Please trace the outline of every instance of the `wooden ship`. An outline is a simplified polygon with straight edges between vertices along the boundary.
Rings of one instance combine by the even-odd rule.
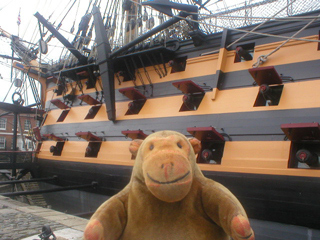
[[[319,10],[279,19],[275,17],[263,19],[262,23],[251,24],[235,28],[229,27],[219,31],[205,32],[217,25],[207,23],[203,25],[201,21],[209,17],[198,12],[206,6],[198,1],[188,4],[158,0],[144,2],[134,1],[123,1],[125,26],[122,46],[114,44],[112,32],[116,29],[95,5],[92,9],[91,29],[88,18],[86,27],[79,29],[77,37],[71,44],[39,13],[34,14],[40,23],[71,52],[70,58],[48,66],[33,67],[17,61],[14,66],[42,83],[43,92],[39,101],[46,112],[40,118],[41,126],[34,129],[34,138],[37,142],[36,157],[32,166],[28,169],[35,178],[56,177],[55,186],[86,186],[80,191],[63,192],[46,194],[48,203],[59,205],[61,210],[78,206],[78,212],[93,212],[100,203],[123,188],[129,181],[134,160],[128,149],[132,139],[143,139],[151,133],[160,130],[175,130],[187,136],[201,140],[202,148],[196,159],[204,175],[225,185],[239,198],[250,218],[259,219],[319,229],[320,209],[320,126],[320,100],[317,93],[320,82]],[[142,10],[146,7],[151,7],[167,18],[143,34],[139,30],[144,23],[152,24],[151,18],[145,21]],[[83,46],[90,31],[95,33],[95,42],[92,50]],[[45,55],[46,45],[42,40],[39,50]],[[182,36],[182,29],[187,35]]]

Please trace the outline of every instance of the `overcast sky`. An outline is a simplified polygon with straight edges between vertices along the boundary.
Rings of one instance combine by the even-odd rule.
[[[68,9],[75,0],[0,0],[0,27],[4,30],[13,35],[17,35],[26,41],[37,42],[40,37],[38,30],[38,25],[37,20],[34,15],[37,11],[47,19],[52,13],[51,19],[54,20],[60,21]],[[11,66],[11,60],[0,59],[0,101],[3,101],[6,94],[11,85],[10,79],[11,73],[10,64]],[[83,5],[88,6],[89,0],[78,0],[75,4],[72,11],[70,13],[68,17],[73,19],[71,20],[63,22],[62,29],[70,30],[78,7],[78,1],[83,7],[79,10],[85,11]],[[1,37],[0,40],[0,54],[11,55],[11,51],[8,39]],[[11,102],[11,96],[15,88],[13,86],[11,92],[6,100],[7,101]],[[20,25],[17,24],[19,14],[20,12]]]
[[[51,14],[50,22],[52,23],[57,20],[56,25],[60,22],[66,12],[75,0],[0,0],[0,27],[6,31],[13,35],[18,35],[23,39],[35,43],[40,39],[37,19],[33,16],[37,11],[47,19]],[[77,0],[72,9],[63,23],[60,33],[66,34],[62,30],[70,31],[76,16],[78,20],[75,24],[75,28],[77,29],[80,19],[85,12],[89,4],[90,0]],[[6,94],[11,84],[10,80],[11,70],[10,71],[11,60],[6,60],[0,57],[0,101],[3,101]],[[10,40],[0,37],[0,54],[11,55]],[[216,4],[217,0],[212,0],[209,4],[222,7],[231,6],[239,2],[243,2],[246,0],[233,0],[217,1],[220,3]],[[49,54],[52,54],[57,51],[50,52],[53,49],[50,44],[56,45],[53,40],[49,44]],[[101,7],[104,9],[106,2],[115,1],[113,0],[102,0]],[[11,102],[11,96],[15,88],[13,87],[6,101]],[[17,24],[19,14],[20,12],[20,25]],[[69,41],[74,37],[70,34]],[[14,73],[14,79],[16,76]]]
[[[6,31],[14,35],[18,35],[18,27],[17,23],[19,12],[20,7],[22,8],[21,13],[21,18],[24,21],[20,24],[20,28],[26,29],[27,24],[26,19],[30,20],[30,15],[32,15],[28,13],[23,9],[30,9],[30,5],[32,5],[37,1],[31,0],[26,1],[8,0],[0,0],[0,27]],[[4,99],[5,95],[11,84],[10,81],[10,67],[11,61],[9,60],[0,59],[2,63],[0,66],[0,72],[1,76],[0,83],[1,84],[0,91],[0,102]],[[8,48],[8,44],[10,41],[4,38],[0,38],[0,54],[11,55],[11,51],[10,46]]]

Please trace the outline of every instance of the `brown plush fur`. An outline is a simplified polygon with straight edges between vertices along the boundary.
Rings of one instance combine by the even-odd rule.
[[[129,149],[136,158],[130,183],[120,192],[101,205],[92,217],[87,226],[84,235],[86,240],[119,240],[198,240],[208,240],[214,239],[219,240],[230,239],[230,235],[234,240],[246,239],[253,240],[254,236],[245,212],[240,203],[230,191],[220,184],[203,176],[196,163],[195,155],[200,149],[200,142],[195,139],[188,140],[184,135],[171,131],[162,131],[150,135],[144,140],[134,140]]]

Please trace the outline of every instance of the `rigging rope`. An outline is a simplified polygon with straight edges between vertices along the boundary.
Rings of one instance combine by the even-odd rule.
[[[55,18],[57,19],[60,18],[60,17],[63,13],[63,11],[59,11],[59,15]],[[70,1],[64,6],[67,6],[63,9],[66,9],[69,4],[70,4],[72,0],[68,0]],[[53,14],[52,12],[51,16]],[[54,23],[55,25],[55,20]],[[55,9],[54,11],[56,11]],[[60,3],[61,3],[61,2],[60,1]],[[73,2],[73,4],[74,4],[74,3]]]
[[[186,21],[194,22],[200,24],[206,24],[213,27],[218,27],[224,29],[232,30],[246,33],[248,34],[252,34],[265,36],[278,38],[282,39],[286,39],[302,41],[311,42],[315,42],[320,43],[320,40],[310,39],[304,38],[300,38],[294,37],[296,34],[295,35],[290,37],[286,36],[278,35],[271,34],[258,32],[254,32],[246,30],[221,26],[214,24],[210,24],[201,22],[201,21],[183,17],[176,15],[173,17],[179,18]],[[309,25],[320,17],[320,15],[314,17],[312,21],[309,23],[308,23],[306,27],[309,26]]]
[[[64,16],[58,25],[57,30],[61,27],[62,23],[63,22],[65,18],[68,14],[74,5],[76,1],[77,0],[74,0],[74,1]]]
[[[77,9],[76,12],[75,17],[72,28],[71,28],[70,32],[73,33],[74,32],[74,28],[75,24],[79,9],[79,6],[81,1],[79,0],[78,3]]]
[[[9,89],[7,92],[5,97],[4,97],[3,101],[4,103],[6,99],[14,83],[14,81],[12,81]]]
[[[250,31],[250,32],[245,34],[227,46],[226,48],[228,48],[241,40],[249,34],[254,31],[261,26],[270,21],[270,19],[267,19],[267,20],[261,23],[255,27],[251,30]],[[285,9],[287,8],[295,2],[297,0],[293,0],[289,3],[283,8],[274,14],[272,17],[274,17],[280,13]]]
[[[268,54],[266,55],[262,55],[258,57],[257,62],[253,64],[253,67],[257,67],[264,62],[266,62],[268,57],[277,51],[283,46],[291,40],[295,38],[296,34],[297,35],[305,29],[316,20],[317,20],[318,17],[320,17],[320,13],[317,17],[312,20],[298,31],[289,38]]]
[[[305,29],[307,27],[312,23],[317,20],[320,16],[320,15],[317,16],[313,18],[314,19],[310,22],[295,34],[294,35],[290,37],[278,35],[268,34],[266,33],[254,32],[241,29],[230,28],[222,26],[218,26],[214,24],[210,24],[201,22],[198,20],[190,19],[176,15],[173,17],[176,17],[182,19],[186,21],[196,22],[200,24],[206,24],[210,26],[218,27],[223,29],[227,29],[237,31],[244,32],[249,34],[253,34],[265,36],[279,38],[285,39],[289,40],[280,46],[282,46],[289,41],[292,40],[304,41],[309,42],[315,42],[320,43],[320,40],[311,39],[303,38],[296,38],[295,36]],[[219,52],[219,50],[215,50],[208,53],[202,54],[205,55],[206,55]],[[262,61],[266,60],[262,57],[259,59]],[[277,48],[276,52],[278,50]],[[272,51],[271,55],[273,53]]]
[[[88,14],[89,10],[93,0],[90,0],[90,2],[86,11],[85,15]]]
[[[223,16],[218,16],[218,19],[225,19],[232,18],[235,20],[241,20],[245,19],[259,21],[265,20],[280,21],[308,21],[314,19],[314,16],[310,17],[311,16],[299,16],[281,17],[278,18],[274,17],[267,17],[243,16],[225,16],[221,15]],[[199,14],[199,16],[205,16],[200,19],[203,20],[215,18],[216,20],[216,16],[212,16],[211,14]]]
[[[214,24],[210,24],[199,21],[201,20],[196,20],[183,17],[179,16],[180,15],[176,15],[173,17],[179,18],[183,20],[193,22],[204,25],[205,24],[214,27],[231,30],[247,33],[247,35],[250,34],[254,34],[259,35],[272,37],[284,39],[289,39],[303,41],[316,42],[320,42],[320,40],[311,39],[299,38],[294,37],[296,34],[294,36],[290,37],[280,35],[268,34],[269,33],[253,32],[251,29],[250,31],[236,28],[232,28],[218,25]],[[312,21],[309,23],[308,23],[306,27],[310,25],[313,22],[320,18],[320,15],[314,17],[312,17]],[[290,20],[295,21],[295,18],[291,19],[292,18],[284,18]]]

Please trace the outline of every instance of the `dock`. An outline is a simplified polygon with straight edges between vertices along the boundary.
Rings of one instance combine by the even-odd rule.
[[[83,240],[83,232],[88,221],[89,220],[46,208],[25,204],[0,195],[0,240],[40,240],[39,236],[42,232],[42,227],[45,225],[49,225],[57,240]],[[320,240],[320,230],[303,227],[272,222],[250,219],[250,222],[255,233],[256,240]]]
[[[47,224],[51,229],[57,240],[78,240],[83,239],[83,231],[88,221],[87,219],[82,218],[60,212],[47,208],[33,206],[13,200],[7,197],[0,196],[0,240],[37,240],[41,238],[39,236],[42,232],[42,227]]]

